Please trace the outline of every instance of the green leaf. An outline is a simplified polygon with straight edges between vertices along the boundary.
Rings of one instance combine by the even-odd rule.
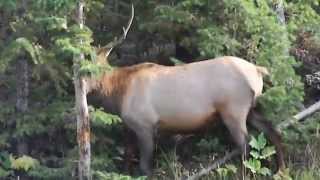
[[[45,26],[47,30],[58,30],[67,29],[67,20],[64,16],[63,18],[54,16],[49,16],[51,17],[44,17],[36,18],[35,21],[37,23]]]
[[[12,173],[14,173],[10,170],[7,170],[3,169],[0,165],[0,178],[3,178],[8,176]]]
[[[55,40],[55,44],[59,50],[65,53],[80,54],[80,49],[79,49],[73,45],[71,39],[69,38],[59,38]]]
[[[251,150],[250,153],[251,156],[255,159],[259,159],[260,157],[260,153],[259,152],[255,150]]]
[[[1,152],[0,155],[0,164],[3,168],[8,169],[12,168],[11,167],[10,154],[9,156],[8,152],[4,151],[6,152]]]
[[[216,169],[217,173],[221,176],[226,176],[228,172],[228,169],[224,168],[220,168]]]
[[[251,139],[249,143],[250,147],[251,147],[257,150],[260,150],[259,144],[257,140],[254,136],[251,136]]]
[[[266,145],[267,142],[265,137],[263,133],[260,133],[258,137],[258,141],[260,149],[263,149]]]
[[[99,75],[102,71],[102,67],[100,65],[93,63],[92,62],[87,60],[84,60],[80,62],[80,66],[81,65],[79,70],[79,74],[82,75]]]
[[[258,172],[260,174],[264,176],[268,176],[266,175],[270,176],[271,174],[271,170],[265,167],[261,168]]]
[[[267,147],[266,147],[262,150],[260,158],[263,159],[265,159],[271,156],[276,153],[274,146],[269,146]]]
[[[261,166],[261,162],[258,160],[251,158],[249,160],[245,160],[243,163],[246,168],[251,169],[249,170],[253,173],[256,173],[260,170]]]
[[[250,139],[249,145],[253,148],[257,150],[260,150],[264,148],[267,142],[262,132],[258,137],[257,139],[253,136],[251,136],[251,141]]]
[[[90,116],[92,120],[93,124],[94,123],[105,125],[109,125],[121,122],[121,120],[119,116],[107,113],[104,112],[102,108],[96,109],[95,109],[91,106],[90,105],[91,113],[90,111]]]
[[[39,166],[39,164],[38,160],[35,159],[29,156],[24,155],[21,157],[16,159],[12,158],[11,157],[12,168],[18,170],[22,170],[27,171],[31,169],[36,167],[38,164]]]
[[[23,37],[16,39],[15,42],[17,45],[18,46],[23,49],[27,52],[28,52],[31,57],[32,60],[34,64],[38,64],[39,62],[39,50],[36,45],[35,45],[30,41],[26,38]]]
[[[236,173],[237,171],[237,167],[235,165],[231,164],[227,164],[225,167],[230,171],[233,173]]]

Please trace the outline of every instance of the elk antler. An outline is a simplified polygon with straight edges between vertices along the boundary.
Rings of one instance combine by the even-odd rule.
[[[128,32],[130,28],[133,21],[134,15],[134,7],[132,3],[131,10],[131,16],[126,28],[124,26],[123,29],[123,35],[119,38],[115,37],[114,40],[101,48],[100,47],[100,51],[106,51],[105,57],[107,58],[114,47],[115,47],[121,44],[126,38]]]

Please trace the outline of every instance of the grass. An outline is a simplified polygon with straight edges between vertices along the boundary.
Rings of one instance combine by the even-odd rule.
[[[231,151],[234,146],[227,130],[223,128],[200,135],[191,136],[181,141],[172,143],[168,142],[168,137],[164,138],[165,144],[157,142],[157,145],[154,162],[154,180],[176,180],[185,179],[212,163],[216,159],[223,157],[226,151]],[[286,150],[285,159],[288,170],[288,177],[282,179],[305,180],[316,180],[320,179],[320,143],[319,126],[320,122],[314,121],[307,124],[303,124],[302,127],[291,128],[283,133]],[[236,157],[223,166],[211,172],[207,175],[201,178],[201,180],[227,180],[242,179],[241,172],[241,164],[240,157]],[[248,169],[246,172],[246,179],[254,179],[258,180],[271,179],[278,179],[271,176],[265,177],[251,174]],[[273,158],[269,161],[263,161],[263,165],[269,167],[275,174],[275,159]],[[138,170],[138,164],[134,167]],[[315,117],[320,119],[320,115]]]
[[[160,151],[156,156],[155,165],[155,179],[163,180],[165,179],[176,180],[187,177],[198,171],[202,168],[213,162],[213,157],[218,158],[222,157],[226,149],[230,150],[230,147],[222,143],[217,143],[217,138],[213,137],[209,135],[203,139],[202,137],[188,139],[188,144],[179,145],[169,150],[164,147]],[[282,179],[305,180],[316,180],[320,179],[320,137],[318,131],[310,131],[304,130],[294,138],[285,138],[286,144],[286,159],[288,172],[286,172],[288,176],[280,178]],[[201,178],[201,180],[217,179],[218,180],[241,179],[240,164],[240,158],[236,158],[229,162],[229,166],[231,165],[236,168],[236,171],[228,169],[228,166],[224,165],[216,170]],[[246,179],[279,179],[271,176],[266,177],[250,174],[248,170],[246,172]],[[266,166],[274,166],[275,159],[271,160],[273,161],[267,162]],[[307,134],[302,135],[301,133],[311,133],[306,138],[301,138]],[[186,155],[184,152],[178,149],[188,150]]]

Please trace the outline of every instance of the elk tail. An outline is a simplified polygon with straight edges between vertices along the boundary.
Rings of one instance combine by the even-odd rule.
[[[269,75],[269,72],[267,68],[262,66],[256,66],[257,72],[263,76]]]

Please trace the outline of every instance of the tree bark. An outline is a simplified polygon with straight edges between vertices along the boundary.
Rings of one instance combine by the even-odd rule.
[[[17,93],[16,102],[16,109],[18,112],[25,113],[28,109],[28,104],[29,86],[29,69],[27,59],[23,58],[20,58],[17,63],[16,66],[16,76],[17,82],[16,89]]]
[[[280,24],[284,27],[285,31],[283,35],[284,36],[278,37],[284,42],[289,42],[288,31],[287,33],[286,25],[285,12],[284,5],[284,1],[282,0],[278,0],[278,2],[275,7],[274,10],[276,12],[277,18]],[[284,49],[283,55],[285,56],[289,56],[290,55],[289,52],[289,45],[288,47]]]
[[[29,67],[28,60],[25,55],[21,55],[17,61],[16,66],[16,78],[17,82],[16,87],[16,102],[15,106],[17,113],[17,114],[21,115],[20,117],[22,122],[24,119],[25,114],[28,110],[28,106],[29,86]],[[18,137],[17,140],[17,145],[16,150],[19,155],[27,154],[28,152],[28,145],[25,137]],[[18,14],[19,17],[23,17],[27,8],[27,0],[22,0],[20,10]]]
[[[17,113],[22,115],[21,117],[23,121],[24,112],[25,113],[26,113],[28,109],[28,105],[29,87],[29,68],[27,60],[25,57],[21,57],[17,62],[16,67],[16,78],[17,82],[16,87],[16,92],[17,96],[16,99],[16,103],[15,105]],[[17,140],[17,153],[20,155],[27,154],[28,152],[28,146],[24,137],[19,137]]]
[[[78,174],[78,178],[81,180],[91,180],[91,173],[90,166],[91,160],[90,129],[90,125],[88,109],[86,96],[87,92],[86,88],[86,81],[79,74],[80,65],[80,61],[84,61],[84,54],[82,53],[74,58],[74,74],[75,78],[74,82],[75,88],[75,96],[77,116],[77,138],[79,151]],[[84,5],[84,0],[79,0],[78,2],[77,17],[77,21],[80,27],[83,28],[84,22],[84,17],[83,13]],[[83,44],[81,38],[79,44]]]
[[[286,23],[285,18],[284,7],[283,0],[278,0],[278,2],[275,8],[275,13],[276,11],[277,17],[279,22],[284,25]]]
[[[80,77],[77,77],[74,83],[75,83],[76,104],[77,116],[77,138],[79,150],[79,161],[78,165],[79,177],[80,180],[87,180],[91,179],[91,172],[90,168],[91,160],[90,129],[90,125],[88,109],[87,105],[86,90],[86,83],[84,79]]]

